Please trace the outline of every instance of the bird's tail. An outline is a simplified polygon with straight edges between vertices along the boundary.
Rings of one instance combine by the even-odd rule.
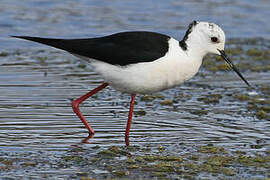
[[[66,46],[65,45],[65,41],[66,41],[65,39],[61,39],[47,38],[36,37],[26,36],[11,36],[11,37],[23,39],[36,42],[47,45],[57,48],[65,50],[68,50]]]

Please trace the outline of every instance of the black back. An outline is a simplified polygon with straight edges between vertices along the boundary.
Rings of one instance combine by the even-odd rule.
[[[71,53],[102,61],[110,64],[123,66],[135,63],[144,62],[150,62],[155,60],[163,56],[167,53],[168,49],[168,44],[169,36],[157,33],[144,31],[134,31],[130,32],[123,32],[114,34],[107,36],[97,38],[79,39],[56,39],[35,37],[23,36],[11,36],[13,37],[20,38],[41,43],[44,44],[67,51]]]

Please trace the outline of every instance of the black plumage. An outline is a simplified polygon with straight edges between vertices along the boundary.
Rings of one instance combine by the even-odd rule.
[[[79,39],[61,39],[45,38],[25,36],[12,36],[14,37],[28,40],[33,41],[44,44],[67,51],[73,54],[79,55],[98,60],[114,65],[118,65],[123,66],[136,63],[145,62],[150,62],[155,60],[165,55],[168,51],[169,46],[168,41],[171,37],[159,33],[143,31],[133,31],[129,32],[123,32],[114,34],[107,36],[95,38]]]

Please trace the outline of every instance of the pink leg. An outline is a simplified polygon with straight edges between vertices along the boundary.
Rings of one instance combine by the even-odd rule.
[[[81,113],[79,109],[79,107],[80,103],[81,103],[88,98],[104,88],[109,85],[109,84],[105,82],[106,83],[104,83],[96,88],[92,90],[84,95],[77,99],[72,101],[72,107],[75,114],[76,112],[76,114],[81,120],[84,124],[85,126],[88,130],[90,135],[93,135],[94,133],[94,131],[88,123],[84,117]]]
[[[128,118],[127,125],[126,125],[125,140],[126,146],[129,146],[129,136],[131,124],[133,112],[134,102],[135,104],[135,98],[136,94],[132,94],[131,97],[130,108]]]

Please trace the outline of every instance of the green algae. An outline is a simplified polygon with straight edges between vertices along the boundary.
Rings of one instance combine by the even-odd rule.
[[[140,116],[145,116],[147,112],[145,110],[141,109],[139,110],[134,112],[135,115]]]
[[[146,156],[142,156],[136,157],[136,161],[143,162],[147,162],[162,161],[174,161],[181,162],[183,161],[182,157],[174,156],[169,156],[153,155],[144,155]]]
[[[268,115],[264,110],[260,110],[255,113],[257,118],[260,119],[265,119],[269,116]]]
[[[227,70],[231,67],[227,64],[217,64],[219,65],[209,67],[208,70],[213,71],[211,72],[223,71]]]
[[[260,88],[260,89],[264,94],[269,95],[270,95],[270,86],[268,85],[262,85]]]
[[[236,45],[237,46],[230,47],[226,49],[226,51],[229,57],[231,57],[234,62],[235,65],[240,68],[241,72],[246,70],[256,72],[265,72],[270,70],[269,60],[270,58],[270,50],[268,49],[252,47],[248,48],[243,48],[242,46]],[[204,58],[203,65],[207,70],[212,72],[223,71],[227,71],[229,68],[228,64],[224,62],[220,56],[209,55]]]
[[[234,157],[228,156],[212,155],[214,156],[207,157],[205,162],[203,163],[208,164],[214,166],[227,166],[231,164],[234,160]]]
[[[79,156],[64,156],[63,159],[64,161],[68,161],[79,162],[83,160],[83,157]]]
[[[99,152],[98,155],[104,157],[109,158],[113,158],[121,155],[125,155],[129,152],[125,151],[127,150],[121,149],[120,148],[116,146],[113,146],[105,150]]]
[[[266,72],[270,70],[270,65],[256,65],[255,66],[248,68],[252,71],[257,72]]]
[[[131,165],[126,167],[129,169],[136,169],[140,168],[140,166],[135,164]]]
[[[158,151],[161,153],[165,151],[166,150],[164,146],[160,145],[159,147],[158,145]]]
[[[227,48],[226,51],[227,54],[234,56],[243,54],[244,52],[243,48],[241,46],[237,46],[233,48]]]
[[[22,166],[26,166],[25,167],[29,166],[33,167],[37,166],[38,163],[34,161],[29,161],[22,163]]]
[[[1,158],[0,161],[0,163],[5,165],[8,166],[13,166],[14,160],[10,159]]]
[[[252,157],[252,156],[243,155],[239,155],[236,160],[239,163],[245,166],[262,166],[264,163],[269,162],[268,158],[263,157],[259,156]]]
[[[141,97],[140,100],[143,101],[147,102],[152,101],[156,98],[152,95],[145,95]]]
[[[165,172],[153,172],[153,176],[156,177],[160,177],[158,178],[162,177],[166,177],[167,175],[167,173]]]
[[[220,94],[208,94],[210,95],[205,95],[207,96],[197,98],[198,101],[202,101],[206,104],[215,104],[219,103],[220,99],[222,99],[222,95]]]
[[[246,94],[236,94],[238,95],[234,95],[233,98],[239,101],[243,102],[247,102],[247,110],[251,112],[253,112],[254,116],[255,116],[259,119],[270,119],[269,112],[270,114],[270,101],[267,95],[260,95],[250,96]],[[262,89],[265,91],[268,91],[268,86],[261,88]]]
[[[161,101],[160,104],[163,105],[172,106],[173,104],[173,100],[167,99],[168,100]]]
[[[43,63],[45,63],[48,59],[48,57],[46,56],[39,56],[35,57],[37,60]]]
[[[164,97],[161,93],[157,93],[159,94],[156,94],[156,98],[160,99],[164,99]]]
[[[128,177],[133,174],[135,170],[137,174],[139,170],[140,171],[150,173],[152,177],[159,177],[168,178],[171,174],[183,175],[187,177],[192,177],[197,175],[198,173],[205,172],[215,175],[216,174],[222,174],[225,176],[232,176],[236,175],[236,170],[234,164],[240,163],[241,165],[250,166],[248,165],[258,166],[259,164],[268,162],[270,160],[264,160],[262,156],[258,156],[252,157],[242,155],[239,151],[238,156],[228,155],[228,152],[222,147],[217,147],[210,144],[206,146],[201,146],[198,150],[199,154],[186,155],[178,156],[166,155],[151,153],[148,155],[133,155],[129,157],[124,161],[121,162],[122,165],[121,168],[126,167],[126,169],[115,169],[115,167],[110,167],[109,171],[112,171],[115,177],[119,178]],[[206,156],[203,154],[208,154]],[[231,168],[228,166],[232,166]]]
[[[208,145],[206,146],[201,146],[199,150],[200,153],[209,153],[213,154],[222,153],[227,153],[227,151],[222,147]]]
[[[270,55],[270,50],[266,49],[251,48],[247,50],[246,53],[247,56],[254,56],[253,59],[254,57],[258,59],[255,60],[262,59],[260,60],[269,59]]]
[[[0,56],[4,57],[8,56],[8,53],[3,51],[3,52],[0,53]]]
[[[256,38],[238,38],[228,39],[226,44],[231,45],[259,45],[263,40],[262,38],[258,38],[254,37]]]
[[[140,156],[139,156],[134,159],[138,162],[144,162],[144,158]]]
[[[80,63],[78,66],[78,67],[83,69],[87,67],[85,64]]]
[[[234,95],[234,98],[240,101],[247,101],[251,99],[250,96],[249,96],[245,94],[236,94],[238,95]]]
[[[72,168],[77,167],[82,169],[76,173],[76,177],[83,179],[141,179],[142,177],[147,178],[169,179],[180,176],[192,179],[206,173],[210,179],[217,177],[220,179],[225,179],[236,178],[240,171],[247,170],[255,170],[259,167],[263,172],[270,168],[270,153],[249,155],[245,152],[238,150],[230,154],[225,147],[215,146],[212,144],[208,144],[208,145],[192,147],[198,151],[181,153],[181,156],[176,153],[169,152],[165,146],[152,148],[151,151],[145,150],[147,146],[143,147],[126,148],[126,147],[111,146],[105,149],[101,148],[97,149],[93,148],[97,152],[91,155],[87,154],[81,156],[83,150],[79,151],[78,149],[69,151],[72,154],[67,154],[62,157],[60,162],[52,164],[60,168]],[[19,166],[26,168],[39,166],[40,165],[37,161],[28,159],[19,163],[13,160],[2,158],[0,161],[0,171],[6,171]],[[91,174],[92,168],[102,170],[105,174],[103,175],[95,175]],[[115,157],[116,158],[107,158],[108,155]]]
[[[156,164],[152,166],[153,168],[154,169],[159,171],[157,172],[174,172],[175,170],[174,164],[169,162],[157,162]]]
[[[192,110],[191,113],[199,116],[203,115],[207,115],[209,112],[208,110],[202,109],[200,110]]]
[[[129,175],[129,171],[125,171],[117,170],[113,172],[116,177],[120,177],[127,176]]]
[[[109,150],[105,150],[98,153],[100,156],[101,156],[109,158],[112,158],[118,155],[116,153]]]

